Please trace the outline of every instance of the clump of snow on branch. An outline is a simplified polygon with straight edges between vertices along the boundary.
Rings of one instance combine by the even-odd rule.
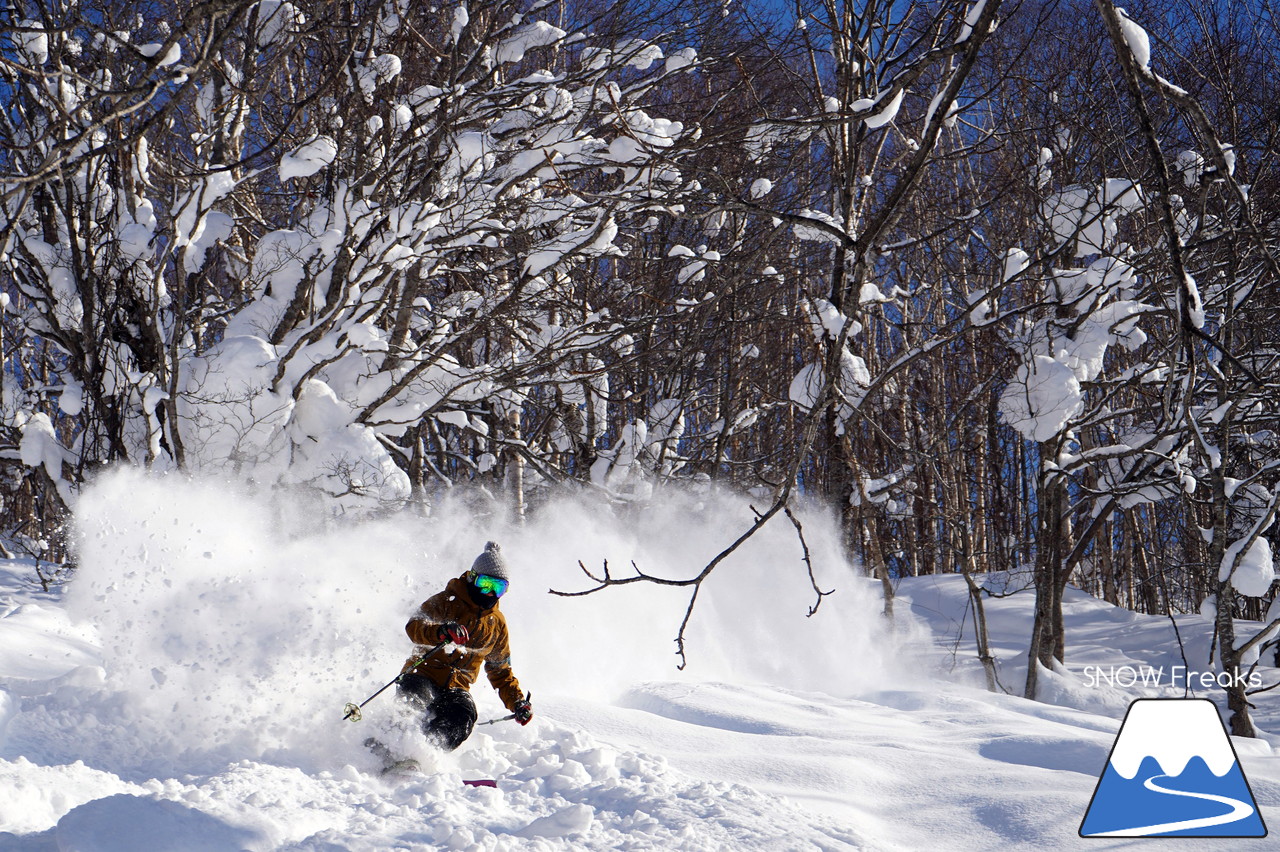
[[[838,434],[844,434],[845,425],[855,412],[872,380],[865,360],[850,350],[850,339],[862,330],[862,326],[845,315],[827,300],[818,298],[802,304],[805,316],[820,353],[824,353],[827,346],[838,345],[839,375],[834,385]],[[810,411],[823,402],[823,389],[826,382],[826,370],[820,356],[803,366],[793,379],[788,390],[788,399],[803,410]]]
[[[1100,187],[1071,186],[1050,195],[1044,203],[1042,212],[1052,233],[1061,241],[1073,243],[1075,255],[1081,257],[1105,251],[1115,242],[1120,218],[1142,207],[1145,202],[1140,185],[1124,179],[1106,179]]]
[[[94,421],[95,392],[109,395],[121,425],[112,447],[121,460],[310,488],[339,513],[401,506],[408,495],[409,429],[461,429],[481,473],[495,467],[497,446],[478,445],[541,387],[571,410],[550,429],[554,447],[595,449],[608,423],[609,366],[596,352],[624,351],[627,334],[581,298],[576,271],[629,250],[628,230],[684,210],[669,200],[686,182],[679,149],[692,130],[662,114],[650,94],[674,74],[698,69],[696,49],[568,32],[529,11],[472,40],[468,4],[451,5],[442,12],[453,45],[477,57],[453,90],[425,82],[403,93],[398,88],[410,70],[389,38],[403,28],[407,3],[389,3],[368,23],[367,46],[341,66],[332,84],[347,89],[315,100],[315,121],[275,154],[272,171],[225,164],[226,151],[244,142],[239,116],[252,115],[252,93],[199,78],[192,87],[190,174],[178,175],[168,196],[154,191],[146,136],[119,154],[133,179],[126,191],[107,185],[88,166],[71,175],[110,225],[80,251],[106,258],[149,326],[151,349],[142,355],[131,340],[111,339],[95,354],[103,388],[86,389],[71,368],[49,378],[61,415]],[[23,307],[26,326],[54,341],[81,335],[86,316],[72,251],[44,237],[74,227],[31,228],[24,220],[12,229],[42,300]],[[258,0],[242,19],[245,40],[274,61],[309,44],[308,20],[293,2]],[[68,490],[84,443],[72,442],[56,454],[58,427],[18,410],[30,460]],[[660,460],[638,468],[650,476],[677,469],[682,417],[656,410],[636,451]],[[227,283],[204,304],[184,305],[192,325],[174,325],[170,270]],[[156,40],[128,50],[104,36],[98,44],[150,70],[180,62],[179,41]],[[699,244],[674,273],[680,285],[695,285],[722,259],[719,249]],[[52,35],[29,21],[14,43],[27,64],[47,63]],[[260,216],[247,202],[263,182],[293,199],[287,214]],[[73,117],[90,89],[69,75],[58,102]],[[359,122],[345,128],[342,103],[371,106]],[[714,297],[711,293],[675,301],[672,313],[691,310]],[[105,174],[104,158],[86,147],[86,162]],[[515,66],[554,57],[555,61],[521,75]],[[476,327],[485,329],[485,341],[471,346]],[[580,55],[555,49],[583,42]],[[439,124],[447,99],[450,123]],[[324,176],[305,192],[297,185]],[[468,286],[452,285],[462,270]]]
[[[895,94],[875,113],[864,119],[865,125],[870,129],[877,129],[886,125],[893,121],[897,116],[903,101],[905,93],[905,88],[899,88]]]
[[[257,43],[259,47],[267,47],[289,32],[301,28],[306,22],[306,17],[292,3],[281,0],[260,0],[254,7],[257,17]]]
[[[285,181],[295,178],[310,177],[333,162],[337,155],[337,145],[331,137],[319,136],[300,146],[282,158],[279,167],[280,180]]]
[[[1121,31],[1125,41],[1134,58],[1137,65],[1144,71],[1150,71],[1151,52],[1150,39],[1146,31],[1129,17],[1125,9],[1117,8]]]
[[[1245,539],[1234,542],[1226,550],[1219,570],[1218,579],[1222,581],[1230,580],[1236,591],[1248,597],[1261,597],[1267,593],[1276,578],[1275,564],[1270,544],[1266,538],[1259,536],[1250,543]],[[1245,550],[1246,542],[1250,545]]]
[[[1076,241],[1076,256],[1101,255],[1086,267],[1056,269],[1047,284],[1050,303],[1056,306],[1055,315],[1023,328],[1022,344],[1025,354],[1000,398],[999,409],[1005,421],[1027,439],[1042,443],[1064,433],[1085,409],[1085,387],[1102,376],[1108,350],[1115,345],[1133,351],[1148,339],[1137,323],[1153,308],[1133,297],[1137,276],[1129,263],[1104,253],[1114,243],[1121,217],[1141,208],[1144,198],[1140,186],[1126,180],[1105,180],[1099,188],[1072,187],[1052,195],[1046,203],[1047,221],[1054,236],[1065,242]],[[1019,248],[1007,252],[1001,277],[1007,281],[1025,272],[1030,258]]]
[[[1000,400],[1000,410],[1006,422],[1026,438],[1038,442],[1044,442],[1061,432],[1083,409],[1083,392],[1075,372],[1060,360],[1044,355],[1034,355],[1030,360],[1020,364]]]

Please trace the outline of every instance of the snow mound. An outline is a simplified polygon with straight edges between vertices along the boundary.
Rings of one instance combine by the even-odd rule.
[[[1276,578],[1275,564],[1270,544],[1264,537],[1257,537],[1250,545],[1242,557],[1238,554],[1248,539],[1243,539],[1230,545],[1225,553],[1219,573],[1219,580],[1225,580],[1230,577],[1236,590],[1243,595],[1259,598],[1267,593]]]
[[[127,783],[112,774],[87,767],[81,762],[58,766],[40,766],[22,756],[10,761],[0,761],[0,788],[5,792],[0,798],[0,832],[24,834],[41,831],[57,823],[62,816],[72,809],[104,796],[147,793],[143,787]],[[0,833],[0,849],[7,849],[5,835]]]
[[[101,661],[97,648],[86,639],[82,630],[77,630],[69,621],[61,609],[35,604],[25,604],[5,613],[0,608],[0,679],[28,680],[42,680],[66,674],[81,666],[98,665]]]
[[[81,852],[136,852],[141,849],[180,849],[184,852],[220,852],[249,848],[256,839],[255,833],[223,822],[199,810],[178,802],[155,798],[121,794],[93,800],[71,811],[59,821],[55,833],[59,849]]]

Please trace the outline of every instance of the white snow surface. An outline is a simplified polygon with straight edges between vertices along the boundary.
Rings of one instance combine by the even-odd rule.
[[[1079,825],[1130,699],[1182,691],[1088,685],[1082,666],[1180,663],[1168,619],[1140,617],[1071,590],[1065,603],[1071,650],[1067,667],[1041,673],[1046,703],[983,691],[962,577],[909,577],[899,585],[895,631],[884,630],[877,587],[840,560],[836,525],[820,511],[801,512],[820,587],[837,590],[807,619],[814,596],[791,525],[772,526],[718,568],[702,591],[688,634],[689,666],[677,672],[671,645],[688,597],[679,589],[637,584],[577,599],[547,595],[591,586],[576,563],[626,577],[632,564],[663,578],[693,574],[753,517],[747,503],[709,491],[696,495],[661,492],[620,521],[589,501],[562,501],[517,526],[470,497],[435,507],[430,519],[401,515],[350,525],[316,526],[323,515],[282,490],[269,497],[207,481],[115,472],[98,478],[76,506],[80,567],[64,588],[43,591],[28,560],[0,564],[0,850],[521,850],[596,849],[764,850],[1075,849]],[[480,727],[460,751],[445,756],[429,749],[389,693],[367,705],[361,723],[340,722],[344,702],[362,700],[395,674],[410,650],[402,625],[417,603],[467,567],[488,537],[501,541],[514,578],[503,606],[511,626],[514,670],[533,697],[534,722]],[[1020,685],[1032,599],[1021,593],[986,601],[993,648],[1005,687]],[[1265,819],[1280,805],[1280,763],[1271,736],[1235,745]],[[384,779],[362,741],[373,734],[424,765],[421,775]],[[1201,615],[1177,619],[1189,659],[1207,658],[1212,627]],[[482,721],[505,713],[483,680],[473,689]],[[1265,731],[1280,728],[1280,717],[1261,694],[1256,719]],[[1025,578],[990,575],[985,582],[1000,593],[1021,586]],[[462,779],[496,778],[497,789],[464,787]],[[1232,849],[1265,849],[1265,841],[1244,841]],[[1213,849],[1213,842],[1188,840],[1179,847]]]
[[[981,17],[985,8],[986,0],[977,0],[970,8],[966,15],[964,24],[961,29],[957,41],[963,41],[969,38],[973,31],[973,27],[977,24]]]

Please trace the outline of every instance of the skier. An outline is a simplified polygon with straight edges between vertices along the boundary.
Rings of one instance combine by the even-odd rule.
[[[507,565],[496,542],[489,542],[466,573],[449,581],[445,589],[422,603],[419,610],[404,628],[416,645],[416,656],[408,660],[398,684],[398,695],[423,712],[422,727],[430,740],[445,750],[456,750],[470,735],[478,715],[469,691],[483,664],[488,680],[520,726],[527,725],[533,716],[529,698],[522,691],[511,669],[508,628],[497,602],[510,585]],[[443,642],[450,643],[414,667],[413,662],[431,647]]]

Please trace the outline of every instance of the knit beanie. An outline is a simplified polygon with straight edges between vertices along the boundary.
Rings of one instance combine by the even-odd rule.
[[[507,564],[501,553],[500,546],[496,542],[488,541],[483,552],[475,560],[471,568],[471,573],[478,575],[483,574],[503,579],[509,580]]]

